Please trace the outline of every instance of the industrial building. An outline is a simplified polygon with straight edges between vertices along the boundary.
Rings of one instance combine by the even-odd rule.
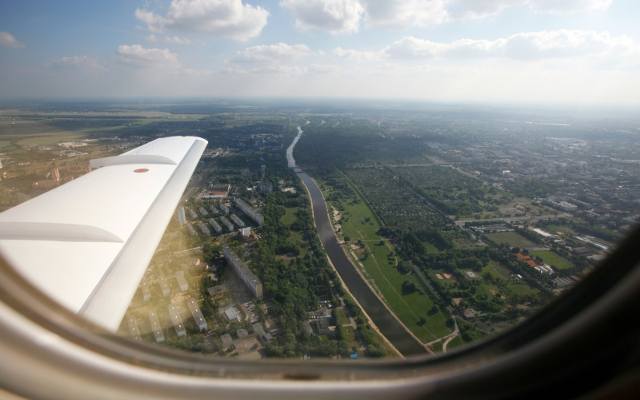
[[[183,292],[187,291],[189,288],[188,282],[185,278],[184,271],[180,270],[175,272],[176,280],[177,280],[180,291]]]
[[[193,236],[197,236],[197,233],[191,224],[187,223],[186,226],[186,228],[189,234]]]
[[[239,227],[242,228],[246,226],[246,225],[237,215],[232,213],[230,216],[231,220]]]
[[[264,222],[264,217],[246,202],[240,198],[236,198],[235,201],[236,206],[246,215],[259,225],[262,225]]]
[[[209,229],[205,223],[201,222],[200,221],[197,225],[202,234],[206,236],[210,236],[211,234],[210,230]]]
[[[220,221],[224,224],[228,231],[230,231],[230,232],[234,230],[234,226],[225,216],[221,216],[220,219]]]
[[[191,313],[193,318],[197,325],[200,331],[204,331],[208,329],[208,325],[201,311],[196,302],[193,298],[189,298],[186,303]]]
[[[243,282],[252,294],[258,299],[262,299],[263,295],[263,289],[261,281],[258,278],[247,266],[229,247],[225,246],[224,249],[224,257],[228,264],[231,265],[234,271]]]
[[[226,184],[219,184],[217,185],[213,185],[210,190],[206,191],[200,195],[200,198],[205,199],[217,200],[221,200],[226,199],[228,195],[232,185]]]
[[[176,308],[173,304],[170,304],[168,308],[169,317],[173,326],[178,337],[184,337],[187,333],[185,328],[181,317]]]
[[[228,207],[225,205],[220,203],[219,208],[224,215],[228,215],[230,211]]]
[[[154,310],[149,313],[149,320],[150,324],[153,334],[156,343],[161,343],[165,341],[165,337],[159,320],[157,315]]]
[[[137,340],[141,340],[140,330],[139,329],[137,321],[134,317],[129,317],[127,320],[127,324],[129,332],[129,336]]]
[[[222,232],[222,227],[212,218],[208,219],[209,223],[213,228],[216,233],[219,234]]]
[[[165,279],[160,279],[159,282],[159,286],[160,284],[161,291],[164,297],[169,297],[171,293],[171,289]]]

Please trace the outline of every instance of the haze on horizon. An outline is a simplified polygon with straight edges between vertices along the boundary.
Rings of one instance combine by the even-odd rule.
[[[69,1],[43,3],[32,1],[0,3],[0,98],[77,97],[103,98],[144,96],[393,98],[435,101],[632,105],[640,105],[640,3],[632,0],[405,0],[215,0],[119,1],[104,3]]]

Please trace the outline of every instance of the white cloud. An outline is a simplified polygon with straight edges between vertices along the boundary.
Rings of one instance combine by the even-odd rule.
[[[58,59],[52,61],[48,63],[48,66],[55,68],[82,68],[99,70],[103,70],[106,68],[98,62],[95,58],[89,56],[83,55],[78,55],[76,56],[65,56]]]
[[[363,23],[372,26],[394,26],[398,27],[415,26],[425,26],[443,23],[447,18],[447,12],[445,6],[446,0],[281,0],[280,5],[292,13],[297,27],[303,30],[314,29],[327,31],[334,34],[349,33],[354,33],[358,31]]]
[[[243,0],[172,0],[166,15],[160,15],[145,9],[136,9],[135,14],[136,18],[145,23],[150,32],[157,33],[169,31],[210,33],[243,41],[259,35],[266,24],[269,13],[264,8],[243,3]]]
[[[358,62],[378,61],[386,57],[385,51],[371,51],[361,50],[347,49],[340,47],[336,48],[332,53],[338,57]]]
[[[191,44],[191,40],[190,39],[179,36],[173,35],[175,36],[168,36],[164,37],[164,41],[167,43],[182,45],[186,45]]]
[[[507,58],[519,60],[532,60],[556,58],[610,56],[624,58],[638,53],[638,46],[633,40],[625,36],[614,36],[606,32],[574,30],[556,30],[548,31],[518,33],[510,36],[493,40],[461,39],[450,42],[438,42],[412,37],[407,37],[397,41],[384,49],[385,54],[392,59],[412,59],[417,60],[440,59],[499,58]]]
[[[167,49],[153,48],[146,48],[138,44],[126,45],[127,44],[118,46],[117,52],[119,59],[126,64],[144,67],[179,67],[180,65],[176,54]]]
[[[597,12],[606,11],[612,4],[613,0],[564,0],[560,1],[556,0],[528,0],[528,6],[533,9],[544,12],[557,13],[593,12]]]
[[[311,50],[306,45],[300,44],[291,45],[282,42],[268,45],[260,45],[249,47],[243,50],[239,51],[235,60],[241,60],[249,62],[262,62],[283,61],[301,57],[310,54]]]
[[[20,48],[24,47],[24,44],[17,40],[11,33],[7,32],[0,32],[0,46],[11,48]]]
[[[448,18],[448,13],[446,9],[446,0],[361,0],[366,10],[366,20],[369,25],[394,26],[400,27],[413,26],[428,26],[444,23]]]
[[[147,40],[152,43],[164,43],[178,45],[187,45],[191,44],[191,40],[185,37],[180,36],[176,35],[158,35],[153,33],[147,36]]]
[[[292,45],[280,42],[275,44],[252,46],[237,52],[234,56],[226,62],[228,71],[257,73],[255,72],[285,73],[301,73],[308,70],[308,65],[301,62],[314,53],[305,45],[301,44],[296,44]]]
[[[297,27],[303,30],[313,29],[327,31],[334,34],[358,32],[363,24],[372,28],[377,26],[396,27],[431,26],[453,21],[475,18],[482,18],[495,15],[510,7],[519,7],[528,9],[538,13],[567,14],[586,12],[600,12],[608,9],[613,0],[281,0],[280,5],[292,13]]]
[[[331,33],[337,34],[342,33],[356,33],[359,29],[360,23],[364,15],[365,10],[359,0],[281,0],[280,5],[290,11],[293,15],[295,19],[295,23],[298,28],[304,30],[312,29],[325,30]]]
[[[508,7],[526,7],[537,12],[557,14],[569,14],[585,12],[599,12],[607,10],[614,0],[447,0],[448,4],[447,7],[450,15],[454,18],[481,18],[498,14]]]
[[[611,69],[637,66],[640,62],[640,46],[628,37],[611,35],[607,32],[572,30],[555,30],[553,31],[525,32],[490,40],[464,38],[446,42],[439,42],[408,36],[379,49],[355,49],[339,47],[330,52],[315,51],[303,44],[293,44],[279,43],[249,47],[237,52],[234,56],[225,61],[226,72],[257,73],[308,74],[312,71],[342,71],[347,74],[362,71],[385,73],[392,67],[398,74],[406,74],[413,67],[433,65],[442,66],[461,66],[486,60],[504,66],[516,62],[520,65],[556,60],[578,64],[588,69]]]

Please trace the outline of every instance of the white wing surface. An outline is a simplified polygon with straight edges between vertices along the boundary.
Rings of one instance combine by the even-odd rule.
[[[167,137],[157,139],[121,155],[90,161],[93,171],[0,214],[0,252],[10,264],[38,288],[65,306],[113,332],[117,329],[144,273],[207,144],[206,140],[195,137]]]

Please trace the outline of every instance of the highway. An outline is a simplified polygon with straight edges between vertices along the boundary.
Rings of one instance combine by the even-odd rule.
[[[328,255],[331,262],[350,293],[351,293],[381,333],[403,356],[427,353],[426,349],[405,327],[385,305],[381,299],[377,296],[350,260],[339,243],[330,221],[326,203],[321,191],[316,182],[307,174],[297,167],[293,155],[293,148],[304,131],[298,126],[298,134],[287,150],[287,159],[289,167],[294,169],[306,188],[311,200],[313,214],[315,223],[320,240]]]

